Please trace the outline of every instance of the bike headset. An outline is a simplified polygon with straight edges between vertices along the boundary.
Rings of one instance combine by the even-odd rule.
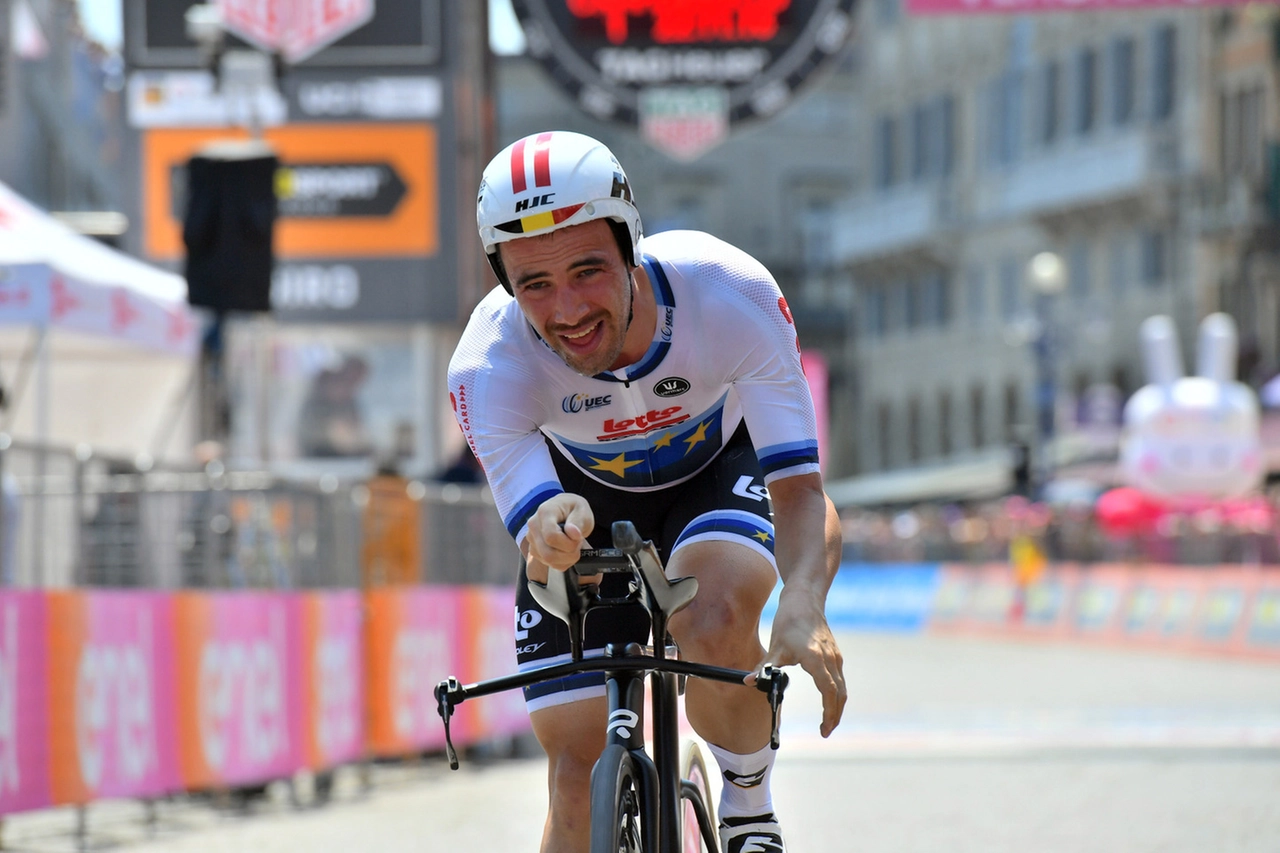
[[[634,203],[630,184],[618,160],[604,144],[586,135],[565,131],[532,134],[516,141],[496,155],[483,172],[477,202],[477,224],[483,249],[496,277],[509,294],[514,293],[497,247],[503,243],[601,219],[610,226],[627,266],[629,278],[640,257],[638,246],[643,233],[640,215]]]

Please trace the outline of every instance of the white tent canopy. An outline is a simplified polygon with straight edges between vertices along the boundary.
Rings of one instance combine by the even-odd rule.
[[[34,403],[25,395],[7,415],[6,429],[16,436],[63,444],[85,443],[116,452],[135,453],[149,450],[148,443],[159,431],[168,432],[174,403],[189,383],[199,343],[200,320],[185,302],[186,286],[182,277],[141,262],[71,230],[0,183],[0,373],[7,385],[15,380],[16,364],[37,352]]]

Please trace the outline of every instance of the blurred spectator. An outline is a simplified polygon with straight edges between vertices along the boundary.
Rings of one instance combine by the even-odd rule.
[[[322,369],[314,378],[310,391],[300,411],[298,429],[299,452],[305,457],[347,457],[369,455],[371,444],[366,431],[358,397],[361,388],[368,375],[368,365],[364,359],[355,355],[348,355],[339,367]]]
[[[454,483],[484,483],[483,470],[468,444],[463,444],[462,448],[450,463],[440,471],[436,478],[439,482]]]
[[[361,574],[364,587],[421,583],[423,579],[422,562],[422,519],[420,502],[412,498],[408,491],[409,482],[398,470],[393,461],[386,459],[380,463],[376,474],[368,483],[369,499],[364,511],[361,559]]]

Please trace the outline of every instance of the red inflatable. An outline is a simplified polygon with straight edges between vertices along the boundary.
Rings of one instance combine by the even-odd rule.
[[[1118,487],[1103,493],[1096,502],[1095,513],[1098,523],[1108,533],[1113,535],[1130,536],[1153,532],[1157,523],[1165,512],[1165,505],[1157,499],[1131,487]]]

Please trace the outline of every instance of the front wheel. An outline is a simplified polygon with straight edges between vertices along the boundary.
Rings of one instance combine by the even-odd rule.
[[[640,853],[644,850],[643,837],[645,830],[640,800],[640,791],[636,766],[633,757],[620,744],[611,744],[604,750],[593,769],[591,779],[591,814],[590,853]]]
[[[710,780],[700,748],[696,742],[688,741],[682,746],[681,765],[682,844],[683,853],[715,853],[719,852]]]

